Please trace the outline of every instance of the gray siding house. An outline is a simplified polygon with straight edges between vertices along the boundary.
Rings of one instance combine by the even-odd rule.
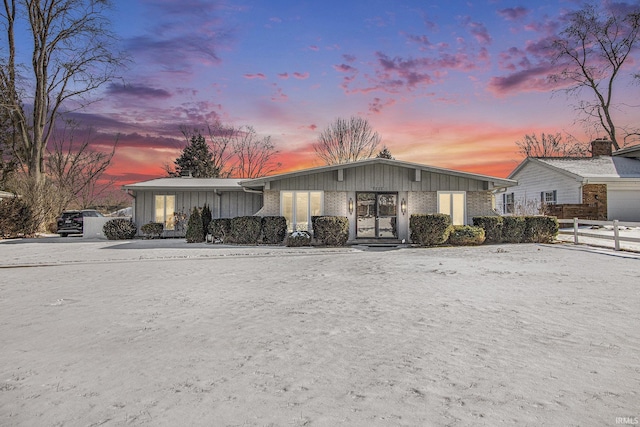
[[[605,220],[640,221],[640,145],[612,152],[610,141],[597,140],[592,143],[592,156],[584,158],[527,158],[509,175],[510,179],[517,180],[518,185],[507,189],[498,196],[498,209],[503,214],[538,214],[545,205],[588,205],[596,208],[598,219]]]
[[[311,217],[323,215],[347,216],[350,224],[349,239],[352,243],[359,240],[409,241],[409,219],[412,214],[444,213],[450,215],[454,224],[470,224],[474,216],[495,215],[493,191],[515,185],[515,181],[394,160],[376,158],[351,163],[313,168],[255,179],[241,180],[229,179],[164,178],[123,186],[134,198],[134,220],[139,226],[152,221],[164,223],[169,235],[178,235],[185,231],[176,229],[174,212],[187,213],[196,206],[201,208],[206,202],[211,207],[214,219],[247,215],[270,216],[285,216],[289,230],[311,230]]]

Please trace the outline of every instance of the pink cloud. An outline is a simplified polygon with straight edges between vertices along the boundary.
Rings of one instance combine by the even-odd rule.
[[[337,71],[346,73],[349,72],[353,72],[357,71],[357,69],[349,65],[345,64],[340,64],[338,65],[334,65],[333,68]]]
[[[346,62],[351,63],[355,62],[356,60],[356,56],[351,54],[344,54],[343,57]]]
[[[312,45],[308,47],[308,49],[314,51],[318,51],[319,49],[319,47],[315,45]]]
[[[289,78],[289,74],[286,72],[282,73],[280,73],[279,72],[278,77],[281,79],[285,80]]]
[[[262,73],[257,73],[255,74],[244,74],[244,78],[249,79],[262,79],[262,80],[266,79],[266,76]]]
[[[397,102],[393,99],[382,100],[381,98],[375,97],[369,104],[369,111],[373,112],[374,113],[380,113],[384,107],[390,106],[395,104]]]
[[[298,72],[294,72],[293,75],[294,78],[302,80],[309,78],[310,75],[309,72],[302,73]]]
[[[551,81],[548,77],[554,71],[554,67],[549,65],[545,66],[539,66],[533,67],[512,73],[509,75],[501,77],[492,77],[488,85],[488,90],[498,96],[503,96],[521,92],[546,92],[558,88],[557,84]]]

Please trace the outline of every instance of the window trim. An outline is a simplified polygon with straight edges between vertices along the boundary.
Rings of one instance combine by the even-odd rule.
[[[286,218],[284,211],[284,203],[283,203],[285,194],[291,194],[292,200],[292,218],[290,222],[287,217],[287,228],[289,232],[300,230],[296,221],[297,217],[297,194],[302,193],[307,193],[307,226],[308,230],[303,230],[311,232],[312,230],[312,223],[311,218],[317,215],[312,215],[312,207],[311,205],[312,201],[311,194],[316,193],[320,194],[320,216],[324,214],[324,191],[318,190],[282,190],[280,193],[280,215]]]
[[[556,205],[557,203],[557,190],[550,190],[546,191],[542,191],[541,194],[541,204],[544,205]],[[552,200],[548,201],[547,199],[547,195],[551,195],[552,199]]]
[[[512,193],[505,193],[501,196],[503,196],[503,201],[502,206],[503,214],[514,214],[515,212],[515,196],[514,192],[510,192]],[[508,199],[510,198],[511,200]]]

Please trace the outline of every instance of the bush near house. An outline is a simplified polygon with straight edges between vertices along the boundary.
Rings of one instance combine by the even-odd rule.
[[[410,218],[410,238],[413,243],[423,246],[430,246],[442,244],[446,242],[452,229],[450,216],[445,214],[412,214]]]
[[[231,232],[231,218],[220,218],[218,219],[212,219],[209,225],[208,229],[208,233],[212,235],[213,242],[215,243],[216,241],[227,242],[230,240]]]
[[[209,225],[212,220],[212,213],[210,209],[208,204],[205,204],[201,212],[201,216],[203,228],[203,232],[205,235],[208,233]]]
[[[262,218],[262,222],[261,226],[262,230],[263,242],[267,244],[281,244],[284,240],[287,234],[287,229],[286,218],[281,216],[266,216]]]
[[[316,238],[326,245],[331,246],[344,246],[348,240],[349,232],[349,222],[347,217],[337,216],[320,216],[322,217],[317,217],[313,224],[314,229],[316,234]]]
[[[199,243],[205,241],[205,235],[203,227],[202,219],[200,211],[197,207],[194,207],[193,211],[192,211],[187,223],[186,239],[187,243]]]
[[[234,243],[243,244],[252,244],[254,245],[258,243],[260,238],[262,225],[262,218],[258,216],[243,216],[241,217],[236,217],[231,219],[231,238]]]
[[[539,243],[549,243],[553,241],[557,235],[559,230],[559,224],[556,217],[548,216],[529,216],[525,218],[525,229],[523,239],[524,242]]]
[[[475,226],[453,226],[448,241],[451,245],[460,246],[482,245],[485,241],[485,232],[483,228]]]
[[[0,200],[0,238],[9,238],[33,236],[36,231],[36,222],[31,210],[27,204],[17,197],[12,197]]]
[[[523,241],[526,224],[525,221],[525,217],[521,216],[503,216],[502,237],[502,241],[506,243],[520,243]]]
[[[485,237],[485,243],[498,243],[502,242],[502,237],[503,217],[499,216],[485,216],[481,217],[473,217],[473,225],[484,229]]]
[[[321,218],[325,216],[323,215],[319,216],[311,216],[312,236],[314,238],[320,241],[322,240],[321,236],[318,235],[318,230],[316,226],[316,222],[318,218]]]
[[[290,233],[287,237],[286,242],[286,246],[291,247],[311,246],[311,236],[305,231],[297,231]]]
[[[135,224],[131,219],[119,218],[115,218],[105,223],[103,227],[103,232],[108,240],[126,240],[133,239],[137,232],[137,228]]]
[[[164,224],[155,222],[151,222],[141,226],[141,232],[143,233],[145,238],[152,239],[161,237],[164,230]]]

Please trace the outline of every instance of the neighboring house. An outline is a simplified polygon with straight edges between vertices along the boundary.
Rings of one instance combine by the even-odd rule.
[[[640,221],[640,145],[613,152],[611,141],[597,140],[592,142],[592,156],[583,158],[527,158],[509,175],[509,179],[517,180],[518,185],[507,189],[502,194],[498,194],[498,208],[502,214],[535,214],[545,211],[560,217],[588,216],[603,220]]]
[[[172,220],[172,210],[187,212],[195,206],[202,207],[206,202],[211,206],[214,217],[231,217],[243,215],[285,216],[289,230],[310,230],[312,217],[322,215],[347,216],[350,225],[349,240],[409,240],[409,219],[411,214],[445,213],[451,215],[454,224],[470,224],[474,216],[495,215],[493,190],[515,185],[515,181],[394,160],[376,158],[356,162],[308,169],[266,177],[246,180],[179,178],[165,178],[124,186],[135,197],[134,219],[139,226],[151,221],[163,220],[166,224]],[[198,185],[190,184],[197,181]]]

